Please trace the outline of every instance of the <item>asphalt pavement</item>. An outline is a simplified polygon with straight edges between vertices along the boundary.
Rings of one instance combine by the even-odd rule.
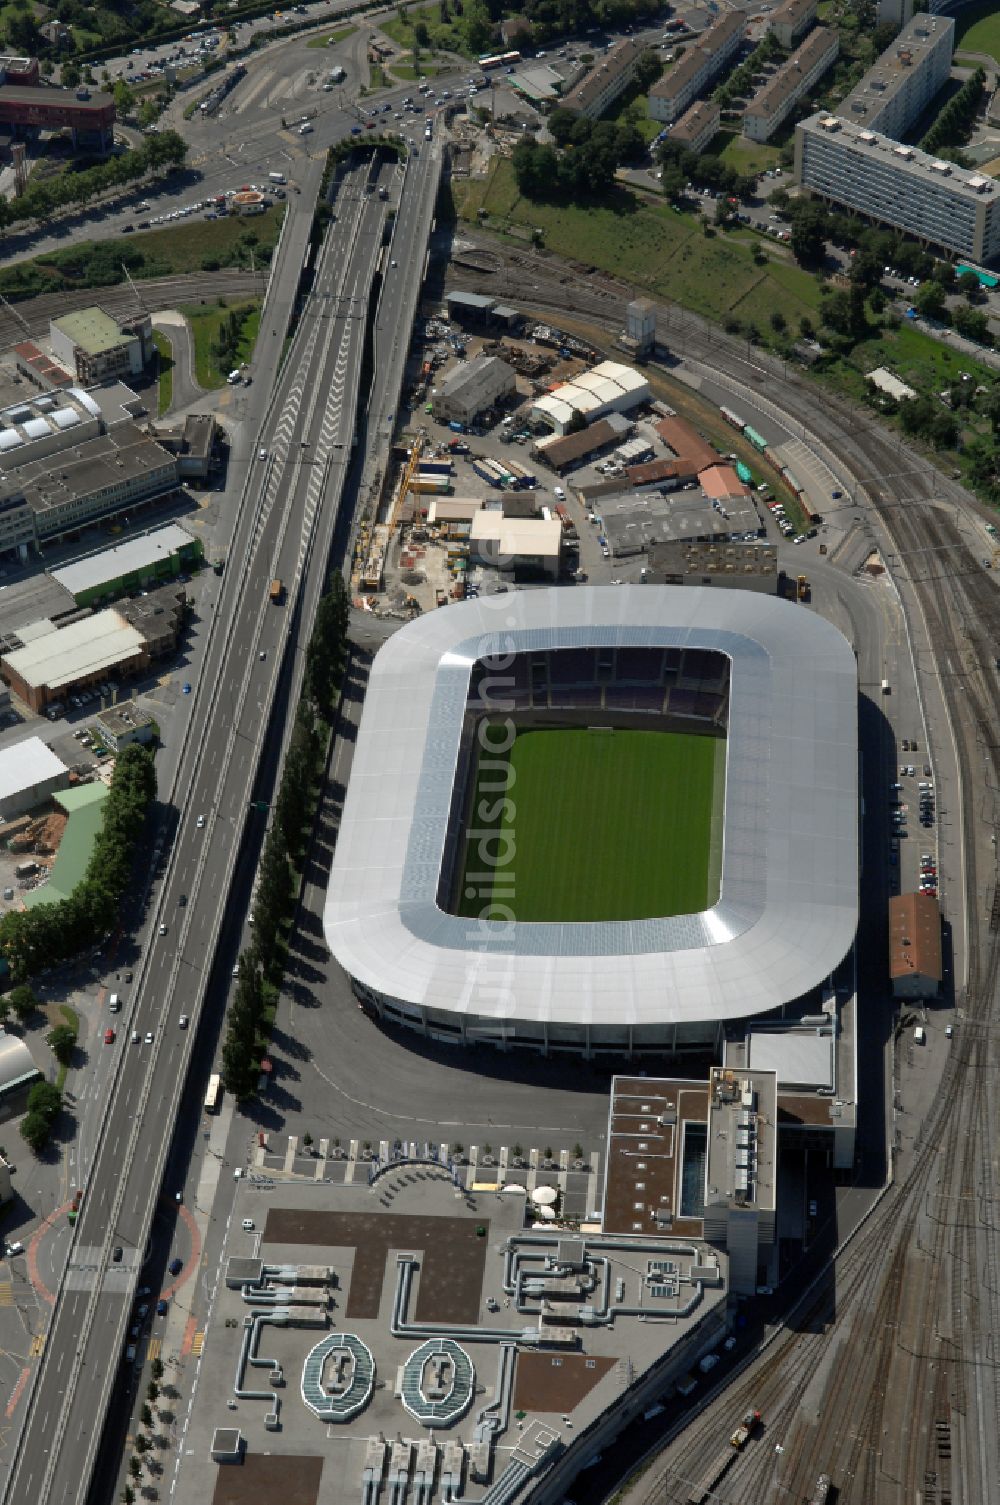
[[[284,333],[306,247],[320,168],[318,162],[284,233],[261,324],[252,409],[243,418],[247,484],[215,612],[215,627],[189,707],[190,725],[173,783],[179,824],[161,837],[166,874],[151,906],[145,953],[138,968],[132,1018],[124,1018],[118,1072],[61,1292],[58,1297],[11,1479],[9,1498],[84,1499],[109,1385],[117,1369],[169,1142],[162,1126],[172,1124],[196,1034],[199,1006],[225,921],[229,882],[242,837],[258,761],[301,587],[325,574],[323,558],[311,549],[317,513],[336,513],[344,474],[351,460],[358,372],[364,341],[368,295],[381,249],[386,204],[364,190],[365,168],[350,173],[293,347],[275,384]],[[272,606],[267,586],[277,574],[287,583],[287,605]],[[130,1045],[124,1027],[154,1036],[151,1044]],[[192,1016],[192,1029],[178,1028],[181,1011]]]

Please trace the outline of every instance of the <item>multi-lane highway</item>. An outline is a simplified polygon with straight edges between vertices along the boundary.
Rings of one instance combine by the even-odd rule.
[[[93,1160],[73,1247],[7,1484],[6,1498],[71,1502],[85,1499],[107,1399],[122,1356],[129,1311],[142,1268],[179,1099],[195,1040],[200,1009],[229,900],[229,891],[264,739],[284,733],[268,716],[283,674],[298,679],[304,641],[322,586],[346,477],[353,463],[359,401],[359,375],[376,269],[390,257],[383,243],[389,209],[401,183],[398,223],[416,234],[422,200],[434,191],[438,164],[429,150],[407,169],[363,163],[348,172],[337,195],[335,218],[320,254],[315,281],[253,447],[235,533],[173,783],[178,822],[164,853],[165,879],[149,912],[147,946],[137,974],[132,1017],[122,1018],[119,1066],[102,1135]],[[262,319],[257,365],[258,389],[274,380],[310,218],[304,188],[300,213],[289,219]],[[269,602],[268,584],[274,576],[283,579],[288,594],[280,607]],[[419,279],[424,251],[410,239],[409,246]],[[391,191],[389,202],[373,191],[381,183]],[[178,1026],[181,1012],[191,1015],[191,1029]]]

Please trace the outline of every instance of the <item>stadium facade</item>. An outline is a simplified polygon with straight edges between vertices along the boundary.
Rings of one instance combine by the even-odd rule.
[[[727,1021],[762,1014],[805,996],[825,982],[853,942],[858,916],[858,769],[856,664],[851,646],[831,623],[790,603],[735,590],[638,586],[530,590],[486,598],[430,613],[400,630],[379,652],[372,668],[323,917],[326,939],[363,1004],[382,1017],[446,1041],[581,1052],[694,1052],[718,1047]],[[685,716],[725,717],[726,765],[719,900],[701,914],[613,922],[537,923],[460,917],[446,905],[463,773],[471,760],[477,706],[508,713],[512,726],[534,711],[562,708],[586,725],[626,706],[633,719],[650,700],[649,689]],[[546,677],[543,708],[537,675],[563,654],[594,667],[586,692]],[[685,666],[719,659],[726,658],[725,699],[684,687]],[[646,666],[660,663],[655,686]]]

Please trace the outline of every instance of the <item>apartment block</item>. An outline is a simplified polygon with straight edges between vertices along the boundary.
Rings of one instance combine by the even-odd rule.
[[[982,264],[1000,256],[1000,183],[980,173],[959,168],[878,132],[852,125],[838,116],[819,113],[798,124],[795,137],[795,175],[798,183],[828,201],[909,234],[938,249]]]
[[[899,27],[909,22],[914,14],[916,0],[879,0],[877,19],[878,24],[891,24]],[[920,7],[927,13],[933,15],[939,14],[948,7],[952,0],[928,0]]]
[[[921,13],[914,16],[837,109],[838,116],[898,140],[927,108],[948,78],[954,46],[955,25],[954,18]]]
[[[605,57],[596,63],[594,69],[572,88],[560,102],[560,108],[576,112],[591,120],[599,119],[632,82],[640,58],[647,49],[646,44],[638,39],[626,38],[611,49]]]
[[[692,105],[669,131],[669,140],[694,152],[702,152],[709,144],[719,130],[721,121],[721,111],[718,104],[710,100],[701,100]]]
[[[817,13],[817,0],[786,0],[772,12],[768,20],[768,30],[774,35],[781,46],[790,51],[815,22]]]
[[[740,13],[728,12],[704,32],[650,90],[648,110],[651,118],[670,125],[678,119],[739,51],[745,35],[745,17]]]
[[[765,143],[786,119],[800,100],[814,87],[833,64],[839,54],[839,35],[829,28],[816,27],[795,54],[782,65],[765,86],[758,91],[746,109],[743,121],[743,134],[750,139]]]

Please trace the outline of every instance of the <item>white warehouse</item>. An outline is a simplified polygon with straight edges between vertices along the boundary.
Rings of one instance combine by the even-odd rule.
[[[588,425],[614,412],[624,413],[650,400],[650,388],[645,378],[634,369],[612,361],[605,361],[570,381],[559,386],[536,401],[531,410],[532,419],[546,425],[556,434],[568,433],[575,413],[579,413]]]

